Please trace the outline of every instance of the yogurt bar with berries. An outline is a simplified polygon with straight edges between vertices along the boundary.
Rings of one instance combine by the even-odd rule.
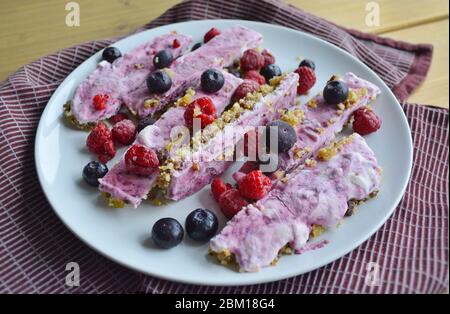
[[[65,108],[67,117],[69,117],[74,124],[81,127],[86,124],[93,123],[109,118],[118,112],[124,102],[124,98],[130,93],[143,84],[148,76],[155,68],[153,61],[154,56],[160,51],[165,50],[169,51],[175,59],[181,56],[188,48],[192,40],[190,36],[174,33],[159,36],[148,42],[135,48],[121,57],[118,51],[116,58],[111,62],[104,60],[99,63],[95,71],[88,76],[77,88],[70,104],[70,108]],[[110,51],[108,49],[118,49],[113,47],[107,47],[104,52]]]
[[[277,172],[270,175],[271,179],[276,179],[276,174],[287,172],[302,164],[322,147],[334,139],[337,133],[341,132],[345,124],[349,122],[355,111],[365,106],[377,97],[380,92],[379,88],[373,84],[349,72],[340,79],[333,77],[327,84],[331,84],[340,83],[347,90],[345,94],[345,100],[338,103],[328,103],[323,94],[319,94],[304,105],[297,106],[281,112],[280,119],[288,123],[294,128],[296,135],[296,140],[293,146],[286,152],[281,152],[277,155],[278,161],[278,167]],[[247,161],[237,172],[233,174],[233,178],[237,181],[244,175],[253,170],[258,168],[258,163],[254,161]]]
[[[258,47],[262,42],[262,35],[254,30],[241,26],[234,26],[213,38],[199,48],[175,60],[169,67],[162,70],[157,73],[157,77],[146,84],[142,84],[134,91],[125,96],[124,101],[130,109],[141,117],[149,116],[162,109],[169,103],[182,95],[188,87],[192,86],[195,82],[199,80],[201,74],[206,70],[210,68],[221,68],[231,66],[242,54],[245,50]]]
[[[191,103],[208,98],[213,104],[217,113],[219,116],[230,102],[236,88],[241,84],[242,80],[222,70],[224,80],[224,84],[218,92],[208,93],[202,90],[199,82],[187,91],[185,95],[176,101],[174,106],[168,109],[153,125],[149,125],[139,132],[134,145],[140,145],[153,150],[158,153],[160,159],[170,158],[171,151],[175,145],[175,139],[172,143],[171,147],[168,147],[172,140],[171,134],[172,130],[186,125],[184,114],[187,106]],[[151,169],[149,173],[142,175],[133,173],[128,170],[126,164],[125,155],[100,181],[99,190],[108,194],[110,199],[116,204],[124,201],[136,207],[145,199],[152,188],[154,187],[159,174],[158,166]]]
[[[350,136],[323,148],[323,156],[327,156],[327,161],[318,158],[303,169],[298,169],[277,182],[273,189],[261,200],[244,208],[229,221],[219,234],[210,241],[210,251],[224,264],[235,261],[242,272],[253,272],[270,265],[274,262],[282,251],[292,250],[296,253],[300,253],[308,249],[307,242],[315,226],[326,228],[337,225],[344,216],[348,208],[348,202],[352,200],[365,200],[375,193],[379,188],[381,177],[381,171],[373,152],[362,137],[355,133]],[[334,152],[330,154],[325,151]]]
[[[222,174],[232,163],[235,145],[244,135],[248,128],[267,124],[273,120],[279,110],[290,107],[294,102],[298,80],[298,76],[295,72],[271,78],[270,85],[262,85],[257,92],[249,93],[242,99],[237,102],[218,119],[193,136],[191,145],[187,145],[179,148],[174,152],[174,157],[168,159],[162,167],[159,182],[160,187],[166,190],[166,198],[174,200],[179,200],[187,197],[197,192],[212,181],[214,177]]]

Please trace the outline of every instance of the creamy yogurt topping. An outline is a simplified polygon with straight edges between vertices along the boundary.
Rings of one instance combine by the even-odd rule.
[[[324,227],[336,226],[343,217],[348,207],[347,202],[353,199],[363,200],[379,188],[381,177],[381,172],[373,152],[367,145],[364,139],[357,134],[353,134],[350,141],[342,147],[334,157],[327,161],[320,161],[314,166],[296,170],[287,176],[286,180],[277,181],[275,186],[265,198],[241,210],[224,228],[221,232],[210,241],[210,247],[213,252],[219,253],[225,251],[231,252],[235,257],[237,263],[242,271],[252,272],[269,265],[277,257],[280,250],[287,244],[298,253],[303,252],[313,225],[320,225]]]
[[[104,178],[100,180],[99,191],[109,193],[112,197],[127,201],[135,207],[137,207],[155,185],[159,172],[157,168],[150,176],[141,176],[128,173],[125,166],[123,156],[121,161],[110,170]],[[143,145],[160,152],[162,154],[170,154],[170,151],[166,151],[166,146],[171,140],[170,135],[172,129],[181,126],[185,126],[184,114],[185,106],[170,107],[154,124],[143,129],[137,136],[135,143]],[[200,84],[192,86],[195,92],[190,101],[203,97],[209,97],[213,102],[219,115],[230,102],[236,88],[241,84],[242,80],[222,70],[225,80],[225,85],[218,91],[211,94],[204,93],[201,89]]]
[[[129,93],[124,100],[128,107],[137,112],[139,116],[144,117],[152,114],[163,108],[168,103],[181,96],[184,91],[195,82],[199,80],[202,72],[210,68],[221,68],[229,66],[242,55],[245,50],[258,47],[262,42],[262,35],[255,31],[242,26],[235,26],[225,31],[197,49],[175,60],[168,69],[169,74],[172,80],[172,87],[166,92],[159,95],[149,93],[147,86],[143,84],[133,92]],[[144,106],[144,101],[152,100],[152,106]]]
[[[220,160],[218,156],[228,151],[233,151],[235,146],[241,139],[248,130],[248,127],[254,127],[268,124],[273,120],[280,109],[287,108],[293,104],[296,94],[296,89],[299,75],[295,73],[291,73],[284,77],[274,91],[264,96],[254,104],[253,109],[244,112],[236,121],[229,123],[203,146],[198,151],[194,151],[189,159],[184,161],[180,169],[172,171],[170,184],[168,188],[166,197],[173,200],[179,200],[189,196],[198,191],[206,185],[209,184],[214,177],[223,173],[232,163],[232,161]],[[204,132],[208,132],[207,128]]]
[[[165,49],[170,50],[175,58],[183,54],[188,48],[192,40],[190,36],[172,33],[157,37],[150,41],[135,48],[121,57],[115,60],[112,64],[106,61],[101,61],[94,72],[89,75],[78,87],[73,98],[71,111],[79,123],[83,124],[109,118],[117,112],[124,101],[124,97],[137,88],[142,85],[149,73],[154,70],[153,57],[158,51]],[[93,97],[98,94],[105,94],[109,96],[107,107],[103,110],[97,110],[93,107],[92,102]],[[175,38],[181,45],[177,48],[172,47]]]
[[[314,155],[318,149],[325,145],[334,139],[337,133],[341,131],[352,115],[356,110],[366,105],[380,93],[380,89],[373,84],[361,78],[348,71],[341,80],[345,82],[349,88],[350,92],[358,93],[358,90],[363,88],[366,90],[353,105],[342,110],[337,106],[327,104],[321,94],[317,95],[307,104],[303,104],[294,109],[301,109],[304,113],[304,120],[296,126],[297,140],[293,147],[286,153],[281,153],[277,156],[280,159],[279,170],[288,172],[297,166],[303,164],[306,159]],[[233,174],[233,178],[237,181],[245,174],[256,168],[255,162],[246,162],[237,172]],[[316,106],[309,106],[312,102]],[[271,179],[275,179],[274,174]]]

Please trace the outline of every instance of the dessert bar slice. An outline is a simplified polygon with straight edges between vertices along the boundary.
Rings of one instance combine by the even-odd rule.
[[[137,47],[110,63],[106,61],[101,61],[95,71],[88,76],[78,87],[70,104],[70,112],[65,113],[71,116],[74,124],[80,126],[90,123],[94,123],[112,116],[119,110],[125,96],[143,84],[148,74],[154,70],[153,59],[154,55],[159,51],[165,49],[170,50],[174,58],[176,58],[183,54],[188,48],[192,40],[190,36],[172,33],[157,37],[150,41]],[[107,95],[108,99],[105,110],[96,110],[93,105],[93,99],[96,95]],[[177,43],[176,47],[173,46],[175,40]]]
[[[381,177],[381,169],[378,165],[373,152],[362,137],[355,133],[322,149],[332,153],[327,155],[327,160],[316,159],[303,169],[297,169],[278,181],[268,195],[259,201],[246,207],[239,212],[210,243],[210,252],[215,255],[225,264],[234,259],[242,271],[252,272],[271,264],[286,245],[297,253],[304,251],[314,226],[328,227],[335,226],[344,216],[348,208],[348,202],[352,200],[362,200],[366,199],[379,189]]]
[[[230,102],[236,88],[241,84],[242,80],[224,71],[225,85],[218,92],[211,94],[206,94],[202,91],[198,80],[196,86],[187,90],[186,94],[177,101],[174,106],[170,108],[152,125],[148,126],[139,133],[135,143],[143,145],[154,150],[159,154],[160,158],[165,159],[170,153],[168,146],[171,142],[171,132],[178,127],[185,126],[184,114],[186,106],[193,100],[203,97],[209,97],[213,102],[219,115]],[[110,200],[114,200],[112,205],[125,201],[136,207],[145,199],[150,191],[154,186],[160,170],[157,167],[149,176],[142,176],[133,174],[128,172],[125,165],[124,156],[122,160],[111,169],[104,178],[100,180],[99,190],[110,195]]]
[[[303,164],[306,159],[314,155],[320,147],[325,145],[334,139],[336,134],[340,132],[356,110],[366,105],[376,98],[380,91],[378,87],[371,83],[349,72],[344,75],[341,80],[346,83],[349,89],[349,95],[346,101],[337,105],[333,105],[327,104],[321,94],[318,95],[304,105],[296,106],[280,112],[280,119],[292,125],[296,131],[297,135],[297,140],[293,147],[287,152],[278,154],[279,162],[279,167],[277,173],[271,175],[271,179],[275,179],[276,175],[285,172],[289,172],[297,166]],[[237,172],[233,174],[233,178],[237,181],[245,174],[259,167],[255,161],[247,161]]]
[[[167,92],[160,94],[150,94],[146,84],[142,84],[139,88],[125,97],[124,101],[130,109],[141,117],[145,117],[154,113],[164,108],[164,106],[182,95],[187,88],[200,79],[202,72],[210,68],[221,68],[231,66],[235,60],[237,60],[245,50],[258,47],[262,42],[262,35],[255,31],[242,26],[235,26],[225,31],[197,49],[177,59],[166,70],[171,78],[172,84],[170,88]]]
[[[232,163],[235,145],[251,127],[265,125],[273,120],[278,110],[290,107],[294,102],[298,80],[298,74],[290,73],[272,79],[269,85],[262,85],[259,91],[249,94],[223,113],[222,116],[193,137],[190,144],[177,149],[161,168],[162,169],[159,182],[160,187],[167,190],[166,197],[173,200],[180,200],[193,194],[211,182],[214,177],[223,173]]]

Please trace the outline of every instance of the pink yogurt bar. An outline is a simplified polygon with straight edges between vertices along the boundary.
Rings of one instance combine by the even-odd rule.
[[[242,55],[245,50],[258,47],[262,42],[262,35],[255,31],[242,26],[234,26],[214,38],[194,51],[183,56],[174,61],[168,69],[172,80],[172,86],[168,91],[162,94],[150,94],[146,85],[141,83],[141,86],[133,92],[128,94],[124,100],[128,107],[135,112],[141,117],[145,117],[151,115],[160,110],[167,104],[181,96],[187,88],[200,79],[201,73],[210,68],[221,68],[229,66]],[[144,106],[144,102],[149,103],[150,100],[153,105]]]
[[[100,180],[100,191],[105,192],[118,199],[126,201],[136,207],[146,198],[148,194],[155,184],[160,170],[156,169],[150,176],[141,176],[132,174],[127,171],[123,157],[122,160],[111,169],[104,178]],[[180,126],[185,126],[184,114],[185,106],[170,107],[153,125],[147,127],[140,132],[137,137],[136,143],[146,146],[163,154],[170,153],[165,150],[166,146],[171,140],[170,134],[173,129]],[[212,99],[218,114],[222,113],[224,109],[230,102],[235,90],[242,82],[242,80],[224,71],[222,72],[226,81],[224,85],[218,92],[211,94],[207,94],[202,91],[199,82],[193,86],[195,92],[190,101],[203,97],[208,97]]]
[[[356,110],[366,105],[380,94],[380,89],[373,84],[349,72],[344,75],[342,79],[348,86],[350,93],[357,97],[352,105],[341,107],[327,104],[320,93],[306,104],[291,110],[299,109],[304,112],[304,121],[296,126],[297,140],[293,147],[287,152],[278,154],[279,162],[279,170],[287,172],[304,163],[306,159],[314,155],[317,150],[334,139],[336,134],[340,132]],[[256,162],[248,161],[235,173],[234,172],[233,177],[237,182],[244,175],[252,170],[257,169],[258,166]],[[270,177],[275,180],[275,174]]]
[[[286,180],[278,181],[272,191],[264,198],[259,201],[244,208],[225,226],[221,232],[210,241],[210,250],[218,256],[233,256],[241,271],[253,272],[270,265],[276,258],[283,247],[287,245],[297,253],[305,252],[312,227],[318,225],[325,227],[331,227],[337,225],[344,216],[348,207],[347,202],[354,199],[361,200],[365,199],[379,188],[381,177],[381,171],[373,152],[362,137],[356,133],[345,139],[336,155],[327,161],[317,160],[317,165],[293,172],[287,176]]]
[[[285,75],[281,80],[278,86],[271,92],[257,100],[251,110],[243,110],[235,121],[225,124],[225,127],[218,132],[214,133],[216,127],[214,124],[208,126],[203,130],[203,134],[215,133],[201,149],[193,150],[189,158],[183,161],[181,167],[170,172],[170,183],[167,189],[166,197],[173,200],[179,200],[187,197],[195,193],[211,182],[214,177],[222,174],[232,163],[233,161],[221,160],[220,155],[227,151],[232,153],[237,142],[241,140],[250,127],[265,125],[273,120],[280,109],[287,108],[293,104],[296,94],[296,89],[298,81],[298,76],[295,72]]]
[[[183,54],[188,48],[192,40],[190,36],[173,33],[157,37],[150,41],[137,47],[110,63],[106,61],[101,61],[94,72],[92,73],[80,84],[75,92],[72,102],[71,109],[73,115],[80,124],[96,122],[110,117],[118,112],[123,102],[124,97],[144,83],[146,78],[150,72],[154,71],[153,58],[158,51],[166,49],[170,50],[175,59]],[[98,94],[107,94],[109,98],[106,109],[102,110],[97,110],[93,107],[92,102],[93,97]],[[178,41],[179,47],[173,48],[174,39]]]

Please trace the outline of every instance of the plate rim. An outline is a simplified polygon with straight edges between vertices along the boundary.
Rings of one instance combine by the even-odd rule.
[[[402,118],[409,131],[407,147],[409,151],[407,163],[408,168],[408,172],[402,183],[401,192],[397,195],[393,204],[389,211],[379,223],[373,225],[370,231],[366,232],[361,238],[352,245],[337,254],[332,254],[323,261],[300,272],[293,270],[288,271],[281,274],[275,274],[270,278],[262,276],[260,278],[245,280],[243,275],[243,282],[237,283],[233,282],[229,283],[225,281],[203,282],[200,280],[192,280],[174,277],[169,274],[162,274],[141,269],[118,259],[102,249],[93,245],[84,236],[79,233],[71,226],[69,221],[66,221],[56,208],[45,186],[45,182],[40,164],[40,158],[38,153],[38,147],[42,132],[44,127],[42,121],[51,109],[48,104],[54,102],[61,87],[84,64],[101,53],[102,49],[93,54],[81,63],[71,72],[67,75],[49,99],[41,115],[35,135],[34,146],[34,156],[35,164],[38,180],[43,192],[53,211],[66,227],[79,239],[90,248],[112,261],[120,265],[132,270],[161,279],[179,283],[200,285],[205,286],[243,286],[255,284],[268,283],[282,280],[311,272],[331,263],[343,257],[353,251],[370,238],[381,228],[392,215],[403,197],[405,193],[411,176],[413,157],[413,144],[410,126],[403,110],[397,98],[383,80],[370,68],[364,63],[348,52],[341,48],[314,35],[305,32],[280,25],[254,21],[235,19],[207,19],[203,20],[186,21],[168,24],[145,30],[125,36],[109,45],[113,45],[128,40],[143,33],[150,33],[155,30],[163,27],[178,26],[182,24],[190,24],[213,23],[215,22],[233,24],[240,24],[251,28],[251,25],[261,25],[274,28],[282,32],[284,31],[298,33],[309,38],[314,41],[318,41],[332,49],[337,49],[362,67],[376,77],[381,85],[387,90],[390,97],[394,100]]]

